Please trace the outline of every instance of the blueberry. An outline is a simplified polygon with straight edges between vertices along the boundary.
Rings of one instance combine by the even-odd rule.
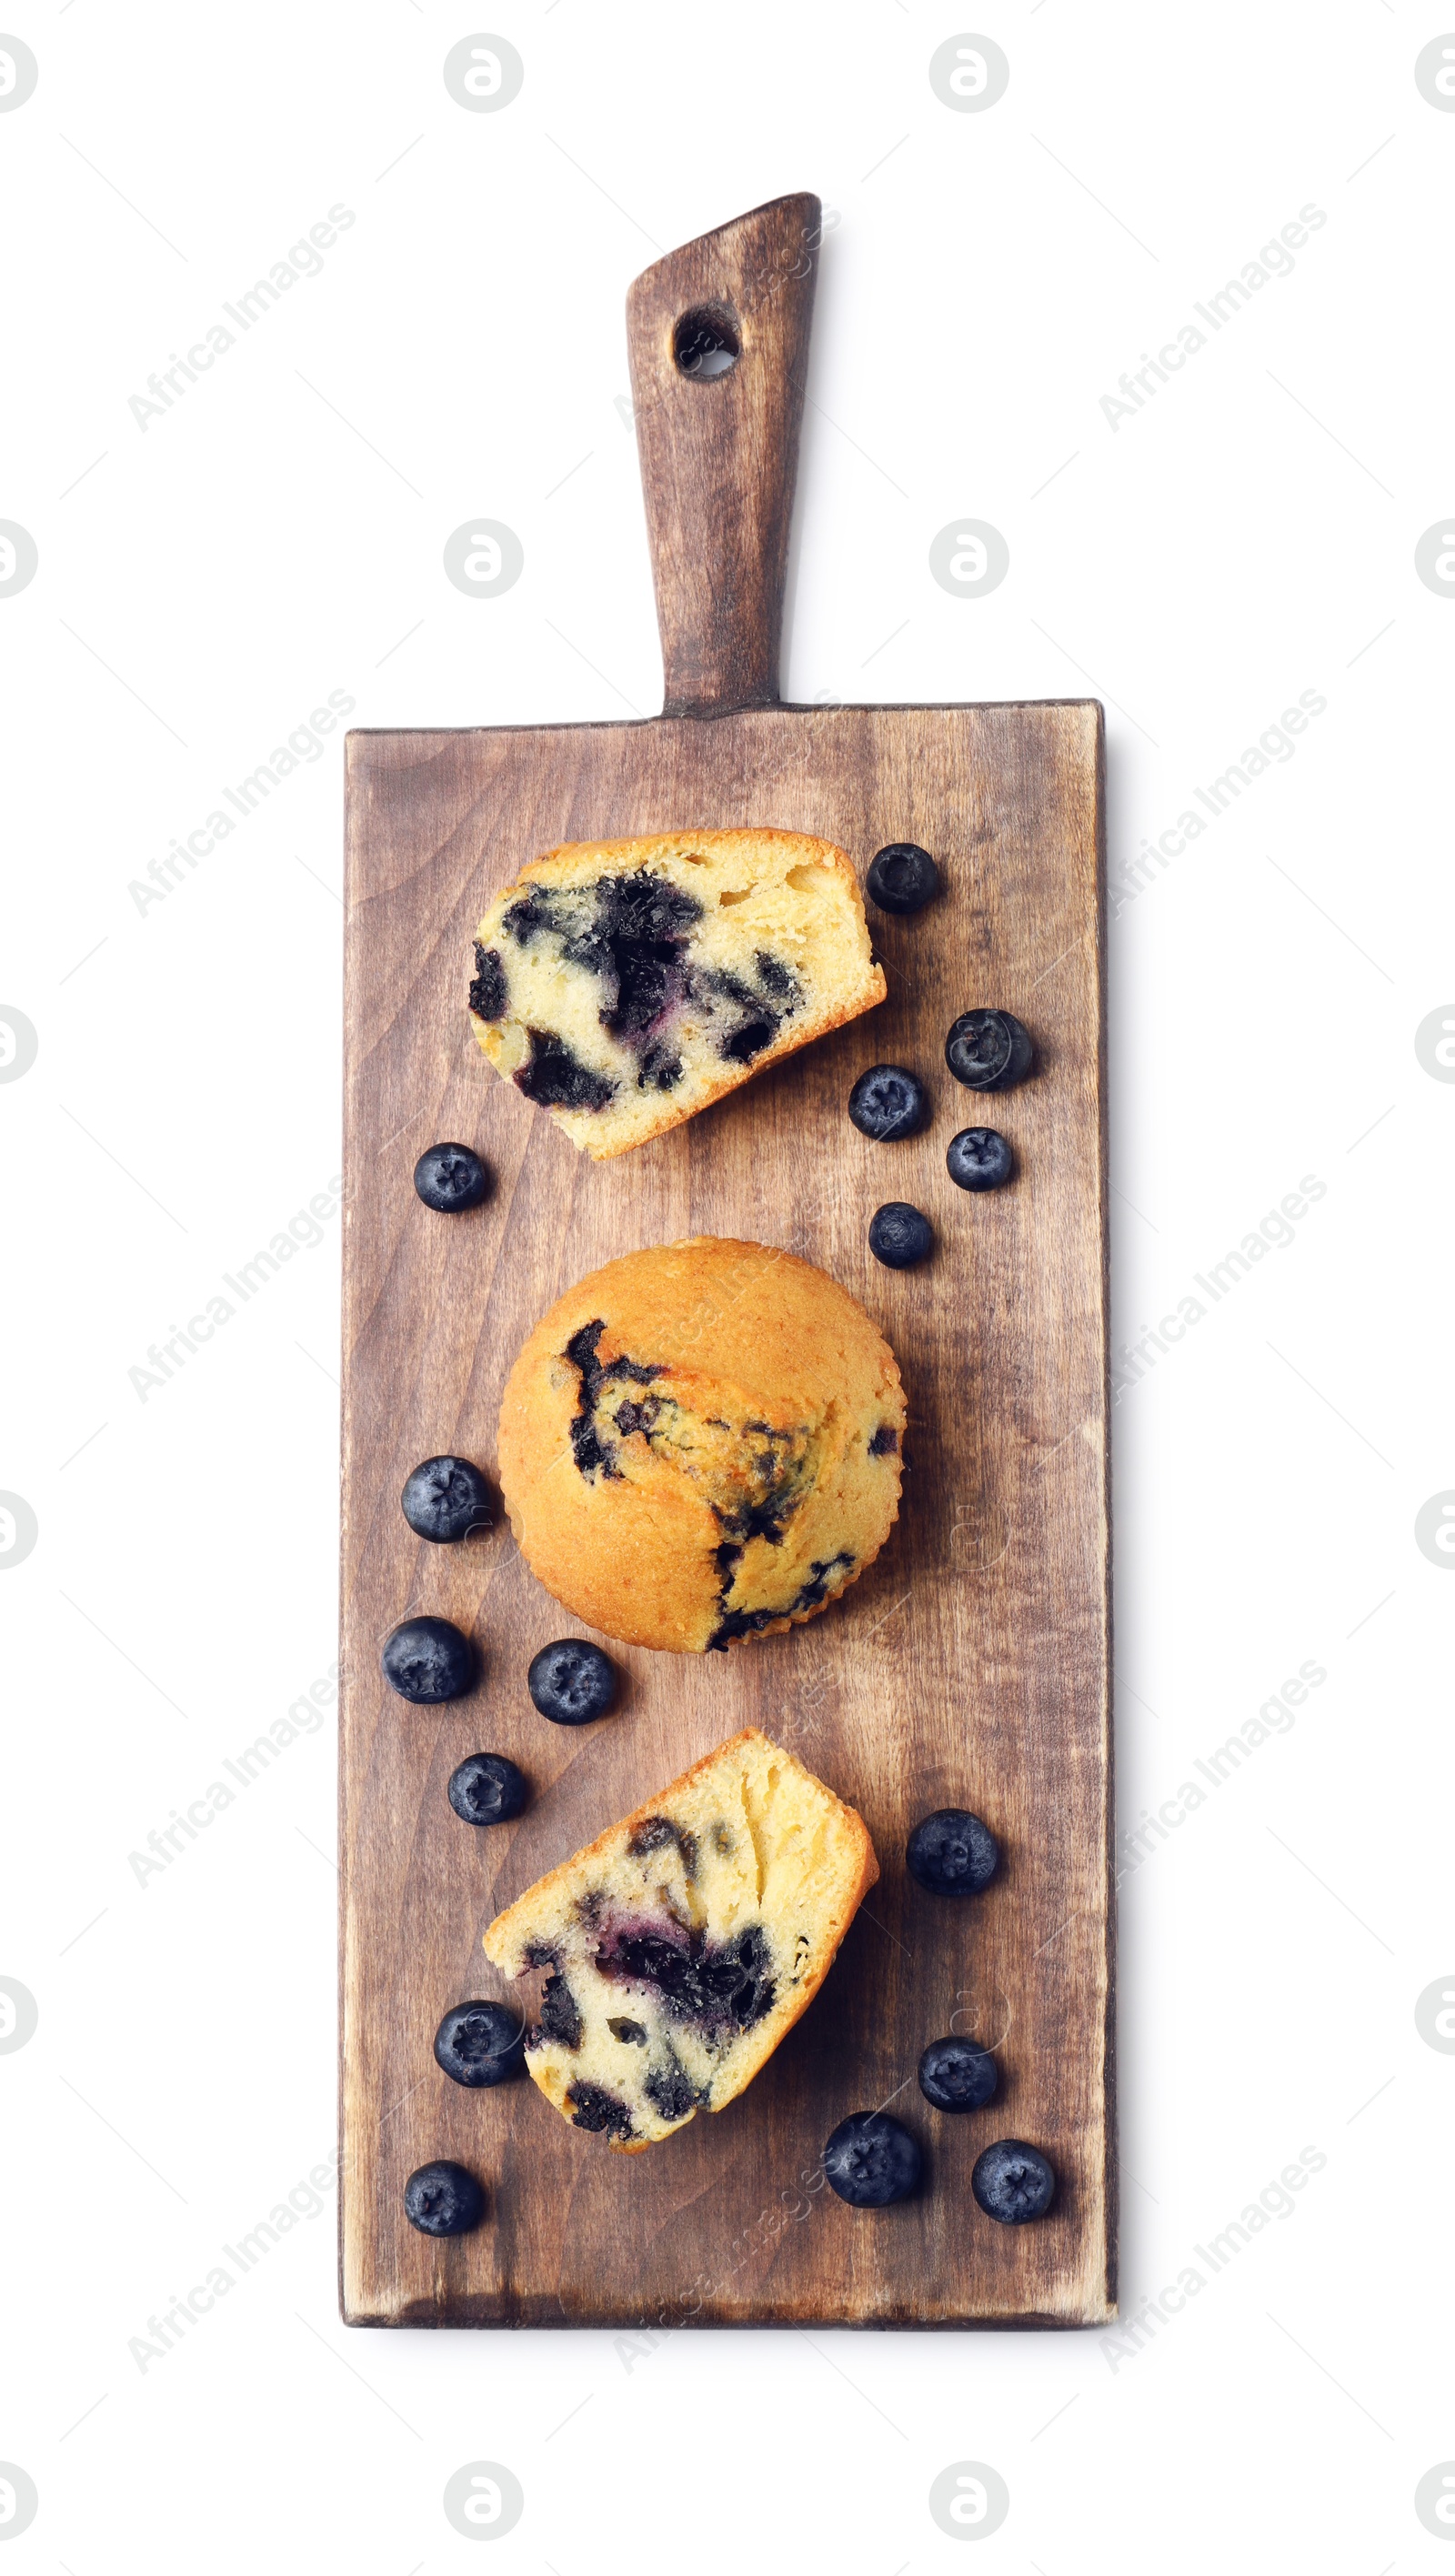
[[[450,1776],[447,1792],[451,1807],[462,1820],[479,1828],[510,1820],[522,1812],[529,1799],[529,1783],[516,1765],[504,1756],[478,1752],[467,1757]]]
[[[871,1252],[882,1265],[905,1270],[925,1259],[933,1248],[934,1236],[930,1221],[918,1210],[905,1202],[889,1202],[879,1208],[871,1220],[867,1236]]]
[[[991,2100],[998,2089],[999,2071],[994,2055],[969,2038],[949,2036],[932,2042],[921,2055],[918,2072],[919,2087],[929,2102],[942,2112],[957,2113],[978,2109]]]
[[[950,1178],[961,1188],[976,1193],[1004,1186],[1013,1176],[1014,1160],[1009,1144],[997,1130],[981,1127],[971,1127],[961,1131],[952,1138],[946,1154],[946,1165]]]
[[[414,1171],[414,1184],[421,1201],[435,1212],[452,1213],[474,1208],[487,1196],[491,1180],[486,1166],[471,1149],[455,1142],[433,1145],[419,1158]]]
[[[470,2089],[490,2088],[513,2076],[524,2062],[524,2026],[519,2017],[497,2001],[471,2001],[450,2009],[441,2022],[434,2041],[435,2062],[454,2082]]]
[[[1056,2178],[1051,2164],[1037,2148],[1019,2140],[1002,2140],[990,2146],[979,2156],[972,2170],[971,2185],[974,2198],[987,2215],[1004,2224],[1019,2225],[1044,2215],[1054,2196]]]
[[[386,1680],[400,1696],[415,1704],[434,1704],[461,1696],[470,1688],[473,1677],[473,1656],[470,1642],[451,1621],[425,1615],[404,1621],[391,1632],[382,1649],[381,1661]]]
[[[934,1811],[915,1827],[908,1838],[906,1857],[910,1873],[923,1888],[941,1895],[969,1895],[978,1893],[991,1881],[1001,1857],[995,1837],[977,1816],[953,1807]]]
[[[849,1096],[848,1109],[851,1121],[860,1132],[874,1141],[895,1141],[916,1133],[925,1123],[930,1111],[925,1089],[915,1074],[899,1066],[881,1064],[871,1068],[856,1079]]]
[[[450,1544],[493,1525],[489,1488],[483,1475],[470,1461],[444,1454],[424,1461],[411,1472],[401,1494],[401,1508],[408,1524],[417,1536],[436,1544]]]
[[[953,1024],[946,1040],[945,1059],[951,1073],[965,1086],[982,1091],[1004,1091],[1026,1078],[1034,1063],[1034,1045],[1026,1028],[1013,1014],[995,1009],[976,1009],[960,1015]]]
[[[858,2207],[878,2207],[904,2199],[914,2192],[920,2178],[922,2159],[919,2143],[899,2121],[883,2112],[862,2112],[848,2116],[833,2130],[822,2155],[827,2180],[839,2199]]]
[[[614,1703],[618,1684],[616,1668],[601,1648],[585,1640],[565,1639],[543,1647],[532,1660],[527,1675],[529,1693],[538,1712],[553,1723],[572,1726],[586,1725],[606,1715]]]
[[[939,888],[939,874],[932,856],[917,844],[890,844],[878,852],[868,868],[866,883],[870,898],[881,911],[898,916],[916,913],[932,900]]]
[[[479,2225],[485,2213],[485,2193],[476,2178],[465,2168],[450,2160],[435,2160],[415,2170],[406,2181],[403,2194],[405,2213],[411,2225],[428,2236],[447,2238],[469,2233]]]

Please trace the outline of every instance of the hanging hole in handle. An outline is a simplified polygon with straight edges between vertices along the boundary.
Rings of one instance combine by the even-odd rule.
[[[673,357],[679,373],[694,379],[709,379],[722,376],[734,367],[742,351],[736,319],[725,306],[697,306],[681,315],[673,328]]]

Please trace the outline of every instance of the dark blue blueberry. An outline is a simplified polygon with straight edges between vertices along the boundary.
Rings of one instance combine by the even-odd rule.
[[[998,1131],[982,1127],[970,1127],[953,1136],[946,1154],[946,1166],[950,1177],[960,1188],[974,1192],[988,1191],[1005,1185],[1013,1176],[1014,1162],[1010,1146]]]
[[[449,1213],[463,1212],[480,1204],[490,1191],[490,1176],[486,1166],[472,1149],[457,1143],[441,1143],[430,1147],[417,1161],[414,1171],[414,1187],[425,1205],[436,1212]]]
[[[401,1507],[408,1524],[417,1536],[436,1544],[456,1543],[476,1531],[488,1530],[493,1522],[489,1488],[483,1475],[471,1462],[449,1454],[424,1460],[409,1476],[401,1494]]]
[[[868,1455],[875,1457],[897,1454],[899,1449],[899,1434],[891,1424],[883,1423],[878,1426],[868,1443]]]
[[[881,911],[899,916],[916,913],[932,900],[939,888],[939,876],[934,860],[926,850],[915,844],[891,844],[880,850],[870,864],[866,880],[869,897]]]
[[[681,2063],[673,2059],[668,2065],[650,2070],[645,2080],[644,2090],[648,2100],[663,2119],[672,2122],[682,2122],[698,2104],[700,2097]]]
[[[1017,2225],[1041,2217],[1049,2207],[1054,2195],[1056,2178],[1051,2164],[1037,2148],[1019,2140],[1002,2140],[985,2149],[973,2167],[970,2187],[981,2210],[1002,2224]]]
[[[856,1079],[849,1096],[848,1109],[851,1121],[860,1132],[873,1141],[895,1141],[918,1132],[929,1116],[929,1102],[923,1085],[914,1073],[897,1065],[881,1064],[871,1068]]]
[[[470,1689],[473,1677],[473,1652],[469,1641],[454,1624],[441,1618],[423,1615],[397,1625],[386,1640],[380,1656],[385,1678],[400,1696],[415,1704],[433,1704],[459,1697]]]
[[[740,2031],[753,2027],[772,2008],[776,1995],[771,1953],[761,1927],[750,1924],[729,1943],[710,1946],[699,1933],[681,1944],[649,1933],[624,1935],[598,1949],[595,1962],[598,1971],[612,1980],[655,1987],[665,2011],[675,2021],[699,2024],[710,2035],[730,2026]]]
[[[470,1755],[450,1775],[447,1792],[451,1808],[465,1822],[481,1828],[510,1820],[522,1812],[529,1800],[529,1783],[521,1771],[505,1756],[483,1752]]]
[[[863,2112],[851,2115],[834,2129],[824,2149],[823,2164],[828,2183],[839,2198],[857,2207],[879,2207],[904,2199],[914,2192],[921,2176],[922,2156],[918,2142],[900,2122],[884,2112]]]
[[[966,1086],[981,1091],[1005,1091],[1026,1078],[1034,1064],[1034,1046],[1027,1029],[1013,1014],[997,1009],[976,1009],[960,1015],[953,1024],[946,1041],[945,1060],[954,1077]]]
[[[941,1895],[969,1895],[978,1893],[992,1880],[1001,1856],[996,1838],[979,1818],[964,1810],[947,1808],[933,1812],[916,1826],[909,1836],[905,1858],[911,1875],[923,1888]]]
[[[528,1030],[531,1052],[527,1064],[515,1072],[513,1079],[526,1097],[539,1106],[597,1110],[606,1106],[618,1088],[612,1080],[591,1070],[567,1045],[551,1032],[532,1028]]]
[[[482,2186],[466,2168],[450,2160],[435,2160],[415,2170],[406,2181],[403,2194],[405,2213],[411,2225],[426,2235],[439,2238],[457,2237],[478,2227],[485,2214],[485,2196]]]
[[[919,2087],[928,2101],[942,2112],[957,2113],[978,2109],[993,2099],[999,2084],[999,2070],[994,2056],[969,2037],[949,2036],[932,2042],[921,2055],[918,2072]]]
[[[614,1704],[619,1680],[615,1666],[602,1649],[586,1640],[565,1639],[543,1647],[531,1660],[527,1677],[529,1693],[538,1712],[556,1725],[583,1726],[604,1717]]]
[[[606,2134],[609,2140],[624,2142],[632,2138],[634,2133],[631,2112],[626,2104],[603,2087],[591,2082],[579,2081],[568,2088],[566,2098],[571,2105],[574,2124],[588,2131]]]
[[[933,1230],[927,1216],[906,1202],[889,1202],[879,1208],[871,1220],[867,1236],[871,1252],[882,1265],[897,1269],[905,1269],[916,1265],[930,1254],[934,1241]]]
[[[476,973],[469,989],[469,1006],[472,1013],[484,1020],[493,1021],[503,1017],[507,1008],[508,994],[503,964],[498,951],[486,948],[476,941],[475,946]]]
[[[493,2087],[520,2071],[524,2056],[524,2027],[518,2015],[495,2001],[471,2001],[447,2011],[434,2040],[434,2058],[444,2073],[457,2083],[472,2090]]]

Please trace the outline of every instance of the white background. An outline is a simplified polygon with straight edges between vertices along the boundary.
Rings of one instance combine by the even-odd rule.
[[[1414,58],[1446,22],[1390,0],[1233,1],[1216,11],[1011,0],[969,20],[905,0],[517,6],[482,22],[424,0],[216,9],[37,4],[8,22],[41,66],[35,96],[0,119],[7,392],[0,512],[34,536],[40,570],[0,607],[9,902],[1,993],[40,1033],[34,1069],[0,1091],[7,1178],[5,1487],[34,1507],[40,1541],[0,1584],[10,1687],[1,1968],[37,1998],[37,2035],[4,2057],[5,2457],[40,2491],[16,2568],[457,2570],[478,2562],[441,2510],[445,2478],[480,2457],[513,2468],[527,2508],[490,2563],[535,2572],[816,2563],[868,2576],[962,2564],[926,2505],[931,2479],[965,2458],[1000,2471],[1012,2509],[970,2563],[1011,2572],[1312,2567],[1358,2576],[1445,2564],[1412,2495],[1455,2444],[1448,2364],[1450,2059],[1416,2032],[1415,1998],[1450,1971],[1447,1571],[1415,1546],[1418,1507],[1455,1483],[1446,1357],[1451,1089],[1416,1061],[1414,1030],[1453,990],[1447,777],[1454,607],[1416,577],[1415,544],[1449,506],[1451,117],[1419,95]],[[1327,1681],[1126,1879],[1121,1900],[1124,2310],[1197,2265],[1207,2285],[1153,2334],[683,2335],[650,2353],[603,2335],[350,2335],[335,2314],[332,2193],[168,2353],[139,2367],[132,2339],[330,2153],[335,2117],[331,1720],[144,1885],[127,1861],[334,1657],[337,1221],[159,1390],[127,1373],[338,1172],[341,738],[144,912],[127,889],[337,689],[368,726],[615,717],[659,704],[659,662],[627,392],[623,292],[654,255],[780,191],[807,186],[838,214],[823,256],[799,489],[785,694],[918,699],[1100,694],[1108,704],[1113,876],[1308,690],[1328,707],[1211,828],[1122,906],[1111,932],[1116,1338],[1136,1339],[1310,1174],[1326,1194],[1117,1404],[1118,1794],[1129,1827],[1310,1661]],[[158,419],[127,403],[337,203],[355,213],[322,264]],[[1308,204],[1328,220],[1184,370],[1113,428],[1100,401]],[[525,86],[506,110],[467,114],[442,84],[446,49],[483,24],[520,52]],[[993,110],[952,113],[929,87],[930,53],[967,25],[1003,47],[1012,78]],[[493,601],[448,586],[443,542],[473,512],[519,533],[524,576]],[[1010,575],[982,600],[937,588],[927,550],[958,512],[1004,532]],[[1216,2275],[1195,2256],[1306,2146],[1327,2163]]]

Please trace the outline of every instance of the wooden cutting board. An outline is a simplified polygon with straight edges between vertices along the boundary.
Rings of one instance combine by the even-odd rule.
[[[635,283],[628,304],[635,398],[666,671],[666,713],[647,723],[352,734],[349,741],[341,1755],[343,2316],[356,2324],[1098,2323],[1114,2313],[1101,709],[1093,703],[823,708],[779,704],[776,655],[820,209],[795,195],[677,251]],[[398,1508],[404,1478],[423,1457],[456,1450],[495,1474],[497,1407],[514,1354],[542,1310],[583,1273],[622,1251],[697,1232],[779,1243],[825,1268],[863,1301],[899,1356],[910,1404],[904,1508],[886,1551],[837,1606],[804,1628],[700,1659],[610,1647],[628,1679],[619,1713],[580,1734],[541,1721],[525,1693],[526,1664],[542,1643],[581,1629],[528,1574],[505,1524],[455,1549],[417,1542]],[[433,2064],[435,2027],[457,2001],[509,1992],[481,1955],[483,1927],[536,1877],[746,1723],[765,1728],[864,1812],[884,1871],[814,2005],[740,2101],[634,2158],[566,2125],[526,2079],[482,2094],[456,2088]],[[594,1164],[486,1066],[465,1017],[473,929],[496,889],[561,840],[740,825],[776,825],[840,842],[860,866],[892,839],[930,848],[946,891],[918,918],[870,917],[889,1000],[652,1145]],[[852,2211],[823,2187],[821,2146],[845,2113],[890,2104],[927,2150],[921,2195],[885,2211]],[[906,1879],[903,1846],[916,1818],[944,1803],[973,1807],[1002,1839],[1004,1871],[979,1901],[936,1901]],[[399,1619],[441,1613],[476,1639],[484,1674],[472,1696],[434,1710],[408,1706],[382,1682],[379,1646]],[[986,1003],[1017,1012],[1036,1036],[1036,1078],[992,1103],[960,1088],[942,1061],[951,1019]],[[1043,2146],[1061,2179],[1052,2214],[1018,2230],[983,2217],[968,2187],[980,2148],[1008,2134]],[[914,2081],[922,2047],[953,2028],[997,2046],[1003,2095],[980,2114],[934,2114]],[[894,1147],[868,1143],[844,1114],[854,1075],[880,1059],[915,1067],[935,1101],[930,1130]],[[448,2244],[414,2233],[400,2202],[411,2169],[443,2155],[477,2171],[490,2195],[485,2226]],[[514,1826],[472,1830],[447,1805],[449,1772],[479,1749],[508,1753],[532,1778],[534,1801]],[[442,1138],[474,1143],[496,1176],[487,1204],[451,1219],[428,1213],[411,1187],[417,1154]],[[971,1197],[948,1182],[945,1145],[965,1123],[1001,1126],[1020,1163],[1012,1187]],[[934,1218],[936,1255],[908,1274],[879,1268],[866,1248],[868,1218],[886,1198],[909,1198]],[[726,373],[681,372],[673,328],[704,307],[740,353]]]

